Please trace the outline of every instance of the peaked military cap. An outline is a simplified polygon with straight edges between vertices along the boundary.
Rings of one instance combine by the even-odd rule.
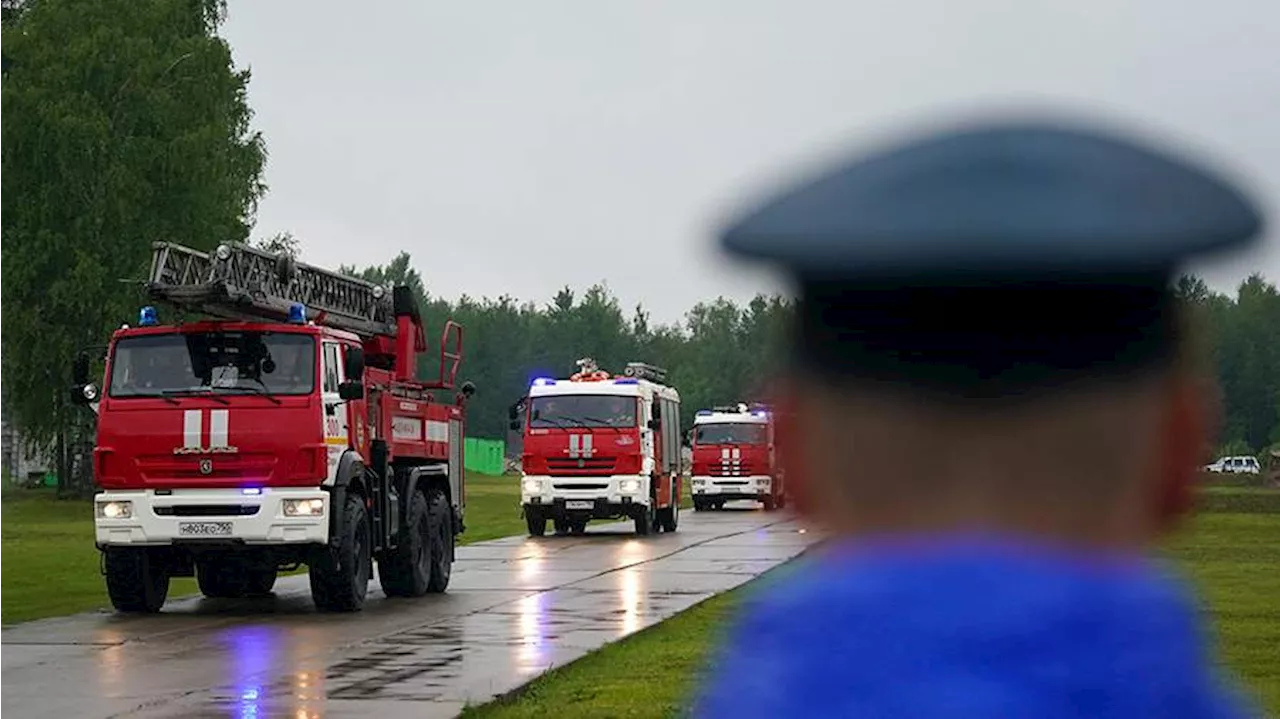
[[[1162,152],[1119,137],[1046,123],[977,126],[919,140],[843,165],[783,193],[729,226],[722,245],[733,254],[777,263],[797,276],[801,290],[796,359],[822,373],[864,377],[968,396],[1009,396],[1085,378],[1117,375],[1169,359],[1177,342],[1178,322],[1169,285],[1179,265],[1194,256],[1241,247],[1257,237],[1263,221],[1252,203],[1225,179]]]

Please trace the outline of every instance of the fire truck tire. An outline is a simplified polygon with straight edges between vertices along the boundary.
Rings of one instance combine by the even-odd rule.
[[[538,537],[544,536],[546,532],[547,518],[532,511],[526,510],[525,516],[529,536]]]
[[[105,552],[104,565],[106,583],[109,597],[114,608],[120,612],[141,613],[158,613],[167,598],[170,580],[169,572],[159,563],[151,552],[144,548],[126,548],[122,549],[109,549]]]
[[[347,495],[344,508],[343,532],[336,550],[325,551],[309,566],[309,578],[313,601],[319,611],[352,612],[361,609],[367,594],[372,566],[367,514],[363,500],[359,495],[352,493]]]
[[[429,572],[427,589],[429,593],[445,593],[450,581],[455,537],[450,515],[452,510],[447,497],[442,488],[436,487],[427,488],[427,513]]]
[[[648,507],[641,510],[634,518],[636,534],[641,536],[653,534],[657,528],[656,513],[652,503]]]
[[[769,512],[775,511],[776,507],[776,503],[774,497],[770,496],[771,497],[765,497],[762,501],[764,511]]]
[[[657,521],[659,528],[663,531],[668,533],[677,531],[679,520],[679,505],[678,501],[673,501],[671,505],[658,511],[657,516]]]
[[[693,508],[695,512],[701,512],[706,511],[709,507],[707,503],[696,498],[693,501]]]
[[[787,497],[785,493],[778,496],[777,501],[777,508],[780,510],[785,509],[787,505]]]
[[[569,532],[574,535],[580,535],[585,534],[587,523],[586,521],[578,521],[571,524],[569,528]]]
[[[428,543],[427,502],[426,496],[420,491],[414,491],[409,504],[407,520],[398,538],[397,547],[379,558],[378,569],[379,580],[385,594],[392,597],[416,597],[426,594],[430,570],[430,560]]]
[[[556,519],[553,522],[555,533],[560,535],[572,533],[574,526],[567,520]]]

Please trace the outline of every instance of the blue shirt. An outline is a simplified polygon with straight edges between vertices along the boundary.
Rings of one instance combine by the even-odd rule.
[[[989,536],[867,543],[828,546],[746,603],[692,712],[699,719],[748,719],[752,717],[977,718],[1197,719],[1253,716],[1231,691],[1217,682],[1211,658],[1199,633],[1197,608],[1183,588],[1147,558],[1074,554]]]

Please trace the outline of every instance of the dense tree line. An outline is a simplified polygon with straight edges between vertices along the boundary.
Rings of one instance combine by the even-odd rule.
[[[70,360],[78,349],[104,342],[110,331],[136,312],[137,292],[121,281],[144,278],[153,241],[178,239],[201,250],[248,237],[256,204],[265,189],[261,179],[265,160],[264,139],[252,129],[246,95],[249,73],[233,67],[229,45],[215,33],[225,14],[224,0],[134,0],[118,3],[95,0],[6,0],[3,7],[3,309],[4,408],[29,439],[47,445],[57,438],[60,471],[68,465],[67,429],[80,415],[63,404]]]
[[[1178,294],[1193,308],[1193,318],[1215,372],[1222,395],[1224,413],[1220,441],[1223,454],[1252,454],[1268,449],[1280,449],[1280,293],[1275,285],[1256,273],[1240,284],[1234,297],[1211,291],[1201,279],[1190,276],[1183,277],[1177,285]]]
[[[421,299],[428,322],[437,327],[449,316],[462,323],[466,332],[466,355],[462,374],[480,387],[468,419],[473,435],[504,437],[507,406],[526,389],[531,377],[567,375],[581,356],[597,358],[603,368],[618,370],[628,361],[645,361],[668,368],[671,383],[680,390],[687,422],[695,409],[756,397],[783,353],[793,303],[786,298],[762,295],[743,306],[722,298],[696,305],[675,325],[655,325],[640,305],[627,313],[604,286],[593,286],[579,296],[565,287],[543,306],[506,297],[479,300],[464,297],[454,303],[428,294],[408,255],[403,253],[386,265],[342,270],[373,281],[409,284]],[[1192,306],[1198,338],[1203,342],[1221,388],[1224,417],[1218,444],[1227,453],[1256,453],[1280,444],[1280,291],[1257,274],[1242,282],[1234,297],[1210,291],[1202,279],[1184,276],[1177,286],[1178,295]],[[435,360],[423,360],[421,371],[435,373]]]
[[[545,306],[508,297],[477,299],[465,296],[452,302],[428,294],[407,253],[403,253],[385,266],[341,269],[379,283],[409,284],[420,298],[434,351],[438,350],[437,332],[447,317],[463,324],[465,357],[460,377],[475,382],[480,391],[473,399],[468,418],[470,435],[500,437],[506,434],[507,408],[526,391],[533,377],[563,377],[574,372],[576,360],[589,355],[604,369],[620,372],[627,362],[642,361],[668,369],[668,382],[681,391],[686,425],[697,408],[758,397],[782,350],[792,304],[786,297],[759,295],[744,306],[722,298],[695,305],[679,325],[655,324],[641,305],[626,311],[604,285],[592,286],[580,294],[564,287]],[[439,363],[433,356],[420,361],[420,373],[434,377]]]

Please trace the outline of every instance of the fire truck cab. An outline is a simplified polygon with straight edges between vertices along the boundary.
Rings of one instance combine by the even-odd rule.
[[[692,463],[692,495],[695,512],[722,508],[729,501],[748,500],[761,502],[767,512],[787,506],[783,474],[780,470],[775,451],[773,414],[766,406],[741,404],[697,411],[691,433]]]
[[[590,519],[633,519],[637,535],[677,531],[682,477],[680,398],[676,390],[661,383],[666,373],[662,369],[640,363],[628,364],[622,377],[614,377],[598,369],[592,360],[579,360],[580,371],[568,379],[535,378],[525,399],[511,410],[512,429],[523,429],[521,501],[530,536],[544,536],[548,521],[552,522],[557,533],[582,533]]]
[[[101,491],[95,498],[95,530],[109,597],[120,612],[159,612],[172,577],[195,576],[203,595],[224,598],[267,594],[280,571],[308,565],[313,601],[323,611],[360,610],[376,563],[382,588],[390,596],[416,596],[446,590],[457,536],[464,530],[463,437],[466,399],[475,391],[469,383],[452,390],[461,355],[461,327],[449,321],[441,338],[440,378],[417,380],[417,355],[426,349],[419,311],[407,287],[386,288],[298,263],[243,245],[222,245],[212,253],[157,242],[147,292],[152,298],[210,318],[163,326],[154,306],[142,308],[137,326],[116,330],[106,351],[102,389],[89,381],[90,362],[84,353],[75,361],[73,395],[98,413],[93,472]]]

